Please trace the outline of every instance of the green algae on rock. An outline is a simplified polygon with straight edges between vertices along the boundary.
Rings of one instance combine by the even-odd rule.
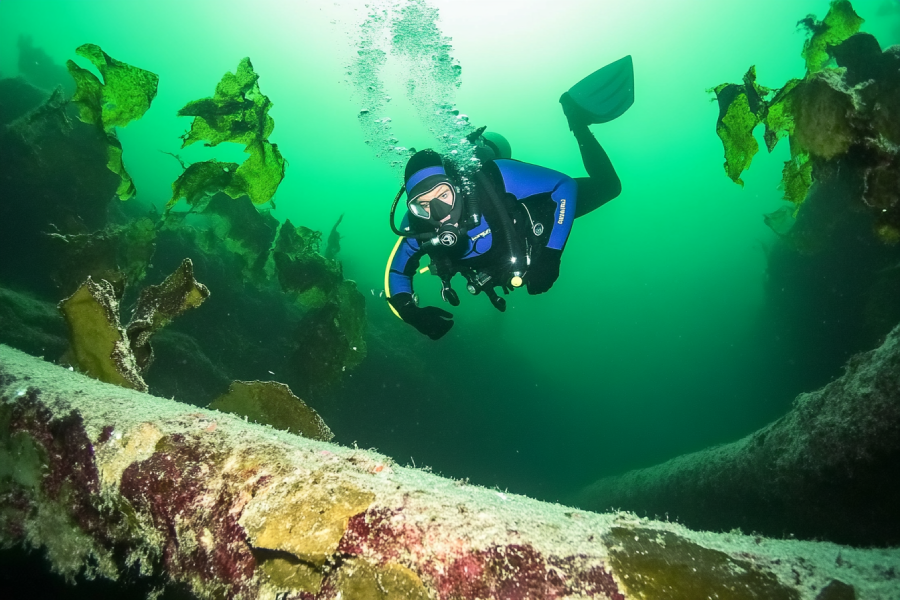
[[[296,227],[291,223],[290,219],[286,219],[279,230],[278,235],[273,248],[275,251],[284,253],[294,257],[299,255],[312,253],[319,254],[321,249],[322,233],[301,225]]]
[[[766,105],[765,99],[772,91],[756,84],[756,70],[754,65],[745,75],[743,85],[733,84],[722,84],[710,90],[716,94],[719,106],[719,118],[715,129],[725,148],[725,171],[731,179],[743,187],[743,182],[740,178],[741,173],[748,168],[759,147],[752,130],[765,118]]]
[[[277,146],[265,140],[261,140],[248,145],[244,152],[250,155],[238,168],[231,182],[223,191],[234,198],[244,195],[248,196],[255,205],[264,204],[273,198],[277,189],[284,177],[285,171],[285,162]]]
[[[322,306],[309,310],[301,323],[297,337],[298,346],[291,359],[294,366],[309,384],[310,389],[325,388],[339,381],[343,372],[360,364],[367,354],[367,348],[365,339],[366,327],[365,300],[353,281],[345,280],[340,283],[335,294]]]
[[[791,106],[794,125],[791,140],[792,148],[796,145],[815,158],[827,160],[846,154],[850,147],[864,133],[853,128],[852,120],[858,113],[853,90],[847,87],[843,80],[843,75],[833,70],[828,70],[813,74],[796,86],[792,93],[794,100]]]
[[[649,529],[613,527],[604,538],[610,548],[610,564],[619,575],[623,587],[635,597],[647,600],[662,598],[669,600],[694,600],[702,598],[715,598],[721,600],[801,600],[798,591],[784,585],[772,574],[744,560],[736,559],[720,551],[702,547],[673,533]]]
[[[287,219],[279,230],[273,247],[272,260],[282,290],[292,295],[296,302],[307,311],[299,331],[299,346],[291,360],[309,382],[315,382],[315,386],[324,387],[339,380],[344,369],[356,366],[366,357],[365,335],[366,327],[365,300],[354,282],[343,279],[341,263],[320,255],[321,233],[302,226],[296,227]]]
[[[57,258],[51,269],[51,278],[66,294],[75,289],[89,275],[95,280],[103,279],[113,284],[118,300],[123,297],[126,287],[141,282],[146,274],[146,270],[155,250],[155,242],[157,233],[154,221],[148,217],[142,217],[121,225],[109,225],[105,229],[92,233],[67,234],[53,233],[47,234],[50,249]]]
[[[231,385],[227,393],[214,400],[208,408],[219,410],[239,415],[258,423],[265,424],[313,439],[325,441],[330,441],[334,435],[316,411],[292,393],[289,387],[283,383],[255,381],[251,382],[235,381]]]
[[[791,212],[796,213],[799,206],[805,201],[813,182],[813,177],[812,173],[813,165],[807,154],[801,154],[785,162],[782,174],[781,188],[784,193],[784,199],[792,203]]]
[[[89,276],[82,286],[71,296],[62,301],[59,307],[65,318],[69,328],[70,349],[65,358],[82,372],[98,380],[141,391],[148,390],[129,346],[126,333],[119,323],[119,306],[112,284],[104,280],[94,282]]]
[[[198,306],[209,296],[209,290],[194,280],[191,259],[184,259],[182,265],[160,285],[146,287],[141,293],[131,322],[124,328],[120,325],[119,304],[114,286],[108,281],[101,279],[96,282],[89,276],[74,294],[60,303],[59,307],[65,318],[69,329],[70,350],[64,358],[88,375],[102,381],[147,392],[147,386],[140,374],[152,364],[153,352],[149,344],[151,335],[188,309]]]
[[[864,20],[858,16],[848,0],[832,0],[829,11],[824,20],[818,21],[812,14],[799,22],[810,32],[810,38],[805,42],[802,55],[806,62],[807,70],[811,73],[816,73],[825,67],[831,57],[829,52],[832,47],[837,46],[858,32]]]
[[[146,371],[153,360],[153,352],[149,342],[151,336],[178,316],[189,310],[197,307],[209,297],[210,293],[206,287],[195,280],[193,274],[193,263],[189,258],[185,258],[180,266],[160,284],[147,286],[141,292],[131,321],[125,329],[137,364],[142,371]]]
[[[310,399],[339,381],[347,370],[359,364],[366,354],[365,332],[366,324],[365,303],[355,284],[344,280],[340,262],[321,256],[322,234],[303,226],[295,226],[289,220],[282,224],[267,210],[258,208],[245,196],[233,199],[223,193],[217,193],[202,210],[191,215],[198,228],[179,218],[187,213],[177,211],[169,213],[160,233],[165,244],[183,247],[182,256],[189,251],[200,251],[197,264],[214,269],[220,278],[216,285],[245,305],[268,306],[283,323],[272,340],[250,344],[236,331],[209,336],[243,345],[240,350],[232,348],[231,357],[241,354],[250,355],[258,370],[249,374],[241,363],[232,379],[266,379],[266,370],[277,372],[299,397]],[[216,319],[224,316],[211,317],[207,331],[217,329]],[[208,400],[222,394],[218,386]],[[204,331],[193,335],[199,339],[208,337]],[[262,358],[273,352],[278,356],[272,360]]]
[[[890,49],[883,52],[872,35],[857,32],[862,22],[847,0],[834,0],[824,21],[819,22],[812,15],[801,21],[810,34],[803,51],[808,69],[805,79],[791,80],[770,98],[772,91],[755,84],[755,69],[751,67],[744,79],[744,85],[723,84],[713,89],[719,101],[720,113],[716,128],[725,150],[725,170],[731,179],[743,186],[740,174],[748,167],[758,148],[752,132],[759,123],[764,123],[766,146],[771,153],[781,138],[789,137],[791,157],[784,165],[781,187],[787,200],[799,210],[820,173],[834,172],[828,165],[835,161],[842,161],[843,168],[856,173],[861,182],[860,204],[874,217],[873,233],[886,244],[900,243],[900,203],[897,199],[896,186],[900,181],[894,166],[899,163],[896,139],[900,137],[898,122],[900,99],[900,52]],[[832,60],[838,69],[828,67]]]
[[[307,308],[320,308],[326,304],[342,281],[341,266],[317,254],[302,255],[294,257],[284,252],[274,251],[272,255],[279,281],[284,291],[296,293],[298,303]]]
[[[279,228],[279,222],[269,212],[258,210],[247,196],[232,198],[221,192],[212,197],[202,214],[212,221],[208,231],[213,235],[199,242],[209,253],[216,252],[215,247],[221,245],[237,257],[241,264],[241,273],[245,281],[258,285],[265,285],[270,274],[266,269],[272,246]]]
[[[66,66],[78,86],[71,100],[78,105],[80,121],[96,126],[106,134],[108,142],[108,168],[122,178],[117,193],[121,200],[127,200],[136,194],[133,183],[125,169],[122,159],[122,148],[115,132],[115,127],[123,127],[132,121],[141,118],[149,108],[157,93],[158,76],[153,73],[114,59],[105,53],[98,45],[85,44],[76,49],[77,54],[91,61],[103,78],[103,83],[91,72],[79,66],[69,59]]]
[[[334,297],[343,279],[341,264],[335,260],[326,258],[319,253],[322,233],[303,226],[294,226],[288,218],[280,227],[273,248],[272,257],[277,277],[283,291],[295,294],[299,304],[307,308],[320,308]]]
[[[194,117],[191,128],[184,138],[182,148],[199,141],[205,141],[207,146],[215,146],[223,142],[232,142],[247,145],[267,139],[274,129],[274,121],[267,113],[273,105],[269,98],[261,93],[258,84],[259,75],[255,73],[249,58],[245,57],[240,62],[235,73],[226,72],[217,86],[214,97],[190,102],[178,111],[178,116],[187,116]]]
[[[183,197],[190,206],[202,209],[212,196],[218,192],[230,186],[235,173],[238,168],[238,163],[222,162],[215,160],[209,160],[189,165],[176,180],[172,185],[173,195],[166,205],[167,210],[175,205]]]
[[[70,61],[66,64],[79,86],[74,99],[79,105],[81,118],[84,122],[96,124],[108,131],[115,127],[122,127],[144,115],[156,96],[159,78],[153,73],[114,59],[104,52],[99,46],[92,44],[85,44],[76,49],[76,54],[88,59],[100,72],[103,82],[90,72]]]
[[[191,129],[183,138],[182,148],[202,140],[210,147],[226,142],[244,144],[248,158],[238,167],[213,160],[191,165],[173,185],[173,196],[166,207],[170,210],[182,196],[192,205],[200,198],[220,189],[235,199],[245,194],[256,204],[265,204],[271,200],[284,177],[285,161],[276,145],[269,142],[268,138],[274,129],[274,121],[268,113],[273,104],[260,90],[258,84],[259,75],[255,73],[249,58],[243,58],[235,73],[227,72],[217,86],[214,97],[190,102],[178,111],[178,116],[193,117]]]
[[[740,174],[748,168],[758,148],[752,132],[758,124],[764,123],[766,144],[770,153],[785,135],[791,135],[792,161],[810,150],[827,159],[847,151],[848,125],[835,122],[846,118],[850,106],[834,104],[843,100],[833,100],[841,88],[840,77],[829,71],[821,76],[828,80],[828,89],[821,87],[822,79],[815,76],[831,57],[830,51],[858,31],[861,23],[847,0],[834,0],[825,21],[820,22],[810,15],[802,22],[812,35],[804,47],[803,56],[807,58],[808,72],[806,81],[793,79],[777,91],[756,84],[756,69],[752,66],[745,76],[743,85],[733,84],[722,84],[709,91],[716,93],[720,111],[716,131],[723,142],[726,159],[726,171],[732,180],[743,186]],[[797,203],[796,198],[802,199],[797,178],[788,183],[786,174],[786,198]],[[842,134],[837,141],[828,142],[835,130],[838,126]],[[795,121],[799,121],[800,132],[795,132]]]

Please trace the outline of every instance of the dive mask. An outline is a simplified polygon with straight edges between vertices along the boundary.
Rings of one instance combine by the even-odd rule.
[[[459,238],[459,229],[463,211],[463,201],[444,168],[440,155],[432,150],[423,150],[413,155],[407,165],[405,176],[405,187],[407,195],[407,206],[413,230],[419,232],[418,235],[435,235],[440,244],[446,246],[453,246]]]
[[[443,223],[448,217],[452,216],[456,201],[456,192],[452,185],[447,182],[440,182],[432,188],[413,197],[408,203],[409,210],[412,215],[421,219],[437,224]]]

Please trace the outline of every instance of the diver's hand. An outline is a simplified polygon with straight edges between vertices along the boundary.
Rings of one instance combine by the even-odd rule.
[[[402,320],[408,323],[433,340],[437,340],[447,333],[453,326],[452,314],[439,308],[431,306],[420,308],[414,302],[411,293],[400,293],[393,296],[388,300],[398,313]]]
[[[548,291],[559,277],[559,273],[562,251],[544,247],[527,274],[527,285],[528,293],[532,295],[540,294]]]

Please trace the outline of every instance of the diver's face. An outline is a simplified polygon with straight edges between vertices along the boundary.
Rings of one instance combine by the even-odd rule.
[[[455,197],[455,193],[453,189],[450,185],[442,183],[437,186],[433,189],[417,197],[414,202],[421,211],[416,210],[416,214],[424,214],[427,218],[431,218],[432,214],[440,215],[439,221],[442,222],[450,218],[449,212],[453,205]],[[432,206],[436,202],[447,206]]]

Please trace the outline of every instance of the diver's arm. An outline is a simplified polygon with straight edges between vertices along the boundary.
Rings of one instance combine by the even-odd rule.
[[[577,185],[574,179],[560,172],[531,164],[508,159],[500,159],[495,161],[502,175],[506,191],[514,195],[521,202],[530,197],[549,193],[556,206],[554,213],[554,220],[546,248],[562,252],[574,222],[577,203]]]
[[[437,340],[448,332],[453,325],[452,314],[439,308],[430,306],[421,308],[417,306],[413,294],[412,280],[420,263],[422,252],[418,241],[413,238],[401,238],[395,249],[389,264],[386,287],[388,301],[398,317],[432,339]]]
[[[400,293],[413,293],[413,285],[412,280],[420,263],[421,253],[419,242],[414,238],[402,238],[395,249],[390,261],[386,292],[389,298]]]

